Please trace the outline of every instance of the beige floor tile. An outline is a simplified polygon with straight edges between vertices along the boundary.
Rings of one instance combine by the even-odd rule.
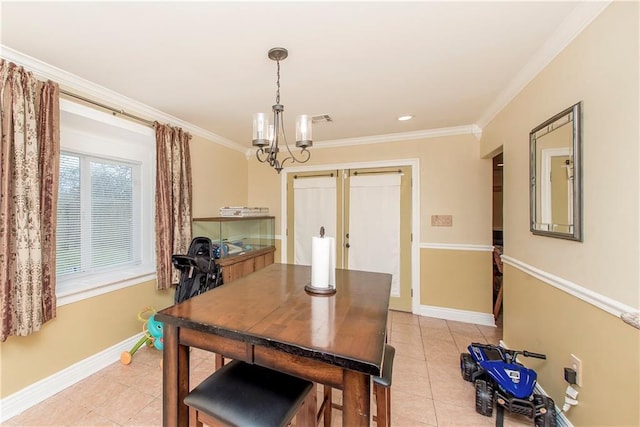
[[[117,389],[120,387],[120,383],[104,374],[107,369],[103,369],[99,375],[93,375],[88,377],[63,391],[59,394],[64,396],[77,404],[83,405],[91,409],[98,407]]]
[[[415,422],[423,423],[429,425],[437,425],[437,420],[433,400],[416,395],[399,391],[394,391],[391,395],[391,411],[392,425],[396,425],[395,421],[400,418]]]
[[[392,382],[392,394],[397,391],[409,393],[428,398],[432,398],[431,388],[428,376],[419,376],[414,373],[398,372],[394,372]]]
[[[124,424],[126,426],[147,427],[162,426],[162,397],[156,397],[146,406],[139,412],[132,417]]]
[[[155,398],[150,395],[120,384],[120,389],[108,397],[106,401],[99,407],[94,409],[95,412],[121,425],[125,424],[130,418],[134,417]]]
[[[452,334],[455,343],[459,352],[467,352],[467,348],[471,343],[475,342],[482,343],[486,343],[485,337],[480,333],[476,334],[464,333],[459,333],[453,332]]]
[[[453,321],[448,320],[447,323],[449,327],[452,332],[459,332],[457,333],[465,332],[473,334],[481,334],[480,330],[478,329],[477,325],[469,323]]]
[[[74,424],[88,414],[90,411],[87,407],[77,404],[66,398],[55,394],[54,396],[27,410],[10,420],[6,425],[25,426],[55,426],[69,424]]]
[[[433,426],[437,424],[429,424],[426,422],[417,421],[400,415],[395,415],[394,416],[392,412],[392,421],[391,423],[392,427],[420,427]]]
[[[448,341],[453,343],[453,337],[450,330],[447,328],[432,328],[421,326],[421,333],[423,340],[435,340]]]
[[[83,417],[73,424],[67,424],[73,426],[84,427],[88,426],[95,427],[101,427],[118,426],[120,425],[109,419],[101,415],[100,415],[93,411],[91,411]]]
[[[398,373],[403,373],[426,377],[429,377],[429,374],[426,361],[417,359],[396,354],[394,361],[394,365],[393,372],[395,376],[397,372]]]
[[[419,319],[419,323],[422,328],[435,329],[444,329],[448,330],[449,328],[446,320],[429,317],[420,316]]]
[[[421,332],[419,324],[413,324],[397,323],[393,322],[391,328],[391,337],[395,333],[401,333],[417,337],[421,337]]]
[[[388,338],[390,343],[398,343],[396,342],[404,343],[412,345],[418,345],[422,340],[422,334],[418,331],[413,332],[401,331],[393,330]]]
[[[426,358],[428,361],[440,359],[450,357],[454,357],[457,359],[459,356],[460,351],[456,345],[453,341],[435,340],[423,340],[423,348]]]
[[[495,425],[495,419],[478,414],[475,410],[475,405],[474,401],[468,401],[466,406],[463,401],[458,405],[446,402],[434,400],[437,418],[438,427],[451,426],[490,426]]]
[[[395,347],[396,351],[396,355],[402,355],[402,356],[420,360],[424,361],[425,359],[424,349],[420,343],[422,341],[417,341],[416,344],[410,344],[392,341],[391,344]]]
[[[461,377],[459,372],[452,374],[448,377],[444,377],[433,372],[431,372],[430,381],[433,399],[437,401],[440,401],[457,405],[464,405],[466,401],[471,407],[474,407],[475,397],[475,390],[472,384],[464,381]]]
[[[419,325],[419,316],[409,313],[397,311],[391,311],[392,317],[392,323],[402,324]]]

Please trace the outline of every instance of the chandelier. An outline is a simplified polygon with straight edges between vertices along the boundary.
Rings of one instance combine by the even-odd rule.
[[[277,62],[277,86],[275,103],[272,107],[273,115],[273,120],[271,124],[266,113],[256,113],[253,117],[253,146],[257,147],[256,154],[258,161],[269,164],[279,174],[287,161],[291,163],[306,163],[310,157],[310,152],[306,149],[312,146],[312,117],[308,115],[299,115],[296,120],[296,147],[301,149],[296,158],[288,143],[284,128],[284,105],[280,104],[280,62],[288,57],[287,49],[279,47],[268,50],[268,57]],[[281,135],[286,151],[285,158],[279,161],[278,156],[281,149],[279,139]]]

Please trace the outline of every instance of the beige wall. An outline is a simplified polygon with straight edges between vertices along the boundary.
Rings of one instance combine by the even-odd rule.
[[[639,183],[638,166],[640,139],[638,120],[639,66],[638,2],[614,2],[587,28],[484,129],[480,153],[484,157],[502,145],[504,152],[504,210],[505,254],[633,307],[640,307],[639,232]],[[583,132],[584,242],[580,243],[532,235],[529,230],[529,131],[555,114],[581,100],[583,104]]]
[[[505,256],[574,283],[585,293],[594,292],[636,309],[640,307],[639,264],[639,120],[639,2],[614,2],[561,53],[484,129],[480,155],[487,156],[502,146],[504,153],[504,222]],[[605,311],[538,280],[512,266],[506,265],[504,279],[504,335],[507,345],[547,354],[547,361],[526,361],[539,370],[541,384],[562,407],[565,385],[562,368],[568,365],[569,354],[574,353],[583,360],[584,383],[579,396],[580,404],[568,413],[568,418],[576,425],[640,425],[638,408],[640,381],[640,332]],[[529,229],[529,131],[553,115],[581,100],[583,104],[584,243],[531,235]]]
[[[219,216],[219,208],[225,206],[247,206],[247,162],[245,154],[235,150],[221,146],[212,142],[196,136],[191,140],[190,149],[192,168],[193,208],[193,218]]]
[[[313,148],[311,160],[307,165],[340,165],[364,162],[389,161],[396,159],[418,159],[420,163],[419,179],[420,193],[420,243],[491,245],[492,215],[492,160],[479,159],[479,141],[470,134],[398,142],[394,141],[372,145],[363,145],[340,148]],[[431,255],[437,256],[438,251],[432,252],[422,249],[420,262],[422,266],[428,265],[428,277],[445,279],[431,281],[428,286],[421,284],[421,304],[439,305],[450,295],[460,296],[453,305],[443,307],[491,313],[492,283],[490,254],[463,250],[448,250],[446,263],[440,263],[437,258],[431,259]],[[280,229],[281,214],[281,177],[272,169],[252,158],[249,162],[249,187],[248,204],[254,206],[269,206],[271,214],[276,216],[276,233],[284,237],[285,233]],[[453,215],[453,227],[431,227],[431,215]],[[478,275],[460,274],[451,275],[451,265],[463,265],[472,258],[475,266],[470,269]],[[486,266],[480,266],[477,262],[478,257],[486,259]]]
[[[438,243],[477,244],[486,245],[491,244],[491,198],[492,188],[491,180],[492,166],[490,160],[478,159],[479,143],[473,135],[456,135],[411,141],[352,146],[341,148],[313,148],[311,160],[305,166],[346,164],[363,162],[390,161],[396,159],[420,159],[420,193],[421,242]],[[274,170],[252,158],[249,162],[249,185],[248,204],[258,206],[268,206],[271,213],[277,216],[277,233],[281,233],[279,226],[281,215],[281,177]],[[453,216],[453,227],[431,227],[431,215],[444,214]]]
[[[40,331],[26,337],[9,337],[6,342],[0,344],[1,362],[0,397],[4,398],[36,382],[142,332],[142,323],[137,319],[137,315],[144,307],[151,306],[159,310],[173,304],[173,291],[155,291],[155,280],[63,306],[58,308],[57,317],[43,326]]]
[[[521,358],[538,372],[540,383],[553,398],[561,408],[567,384],[562,378],[563,368],[569,364],[570,354],[574,354],[581,360],[583,367],[583,382],[578,399],[580,403],[569,411],[568,417],[575,426],[640,426],[640,346],[639,331],[606,312],[507,265],[504,271],[505,296],[504,315],[504,341],[509,347],[547,354],[547,361]]]
[[[470,251],[431,249],[421,249],[421,286],[420,293],[422,305],[450,308],[489,314],[493,312],[491,286],[486,284],[492,282],[492,253],[485,251]]]

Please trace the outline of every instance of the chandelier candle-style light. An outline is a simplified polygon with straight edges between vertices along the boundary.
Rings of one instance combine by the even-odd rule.
[[[283,168],[285,161],[304,163],[310,159],[310,152],[306,149],[312,146],[312,117],[308,115],[299,115],[296,120],[296,146],[301,149],[298,158],[292,152],[287,141],[284,129],[284,105],[280,104],[280,62],[288,57],[288,52],[286,48],[277,47],[268,50],[268,57],[277,62],[277,85],[275,105],[272,106],[273,116],[273,121],[270,125],[268,115],[264,113],[255,113],[253,119],[253,146],[258,147],[256,154],[258,161],[270,164],[279,174]],[[278,159],[280,133],[287,151],[288,156],[281,160]]]

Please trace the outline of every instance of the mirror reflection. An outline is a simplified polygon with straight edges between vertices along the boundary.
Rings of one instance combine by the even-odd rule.
[[[581,222],[580,150],[581,138],[580,131],[581,103],[578,103],[556,115],[535,128],[530,132],[531,158],[530,166],[531,176],[531,231],[536,234],[581,241],[582,237]]]

